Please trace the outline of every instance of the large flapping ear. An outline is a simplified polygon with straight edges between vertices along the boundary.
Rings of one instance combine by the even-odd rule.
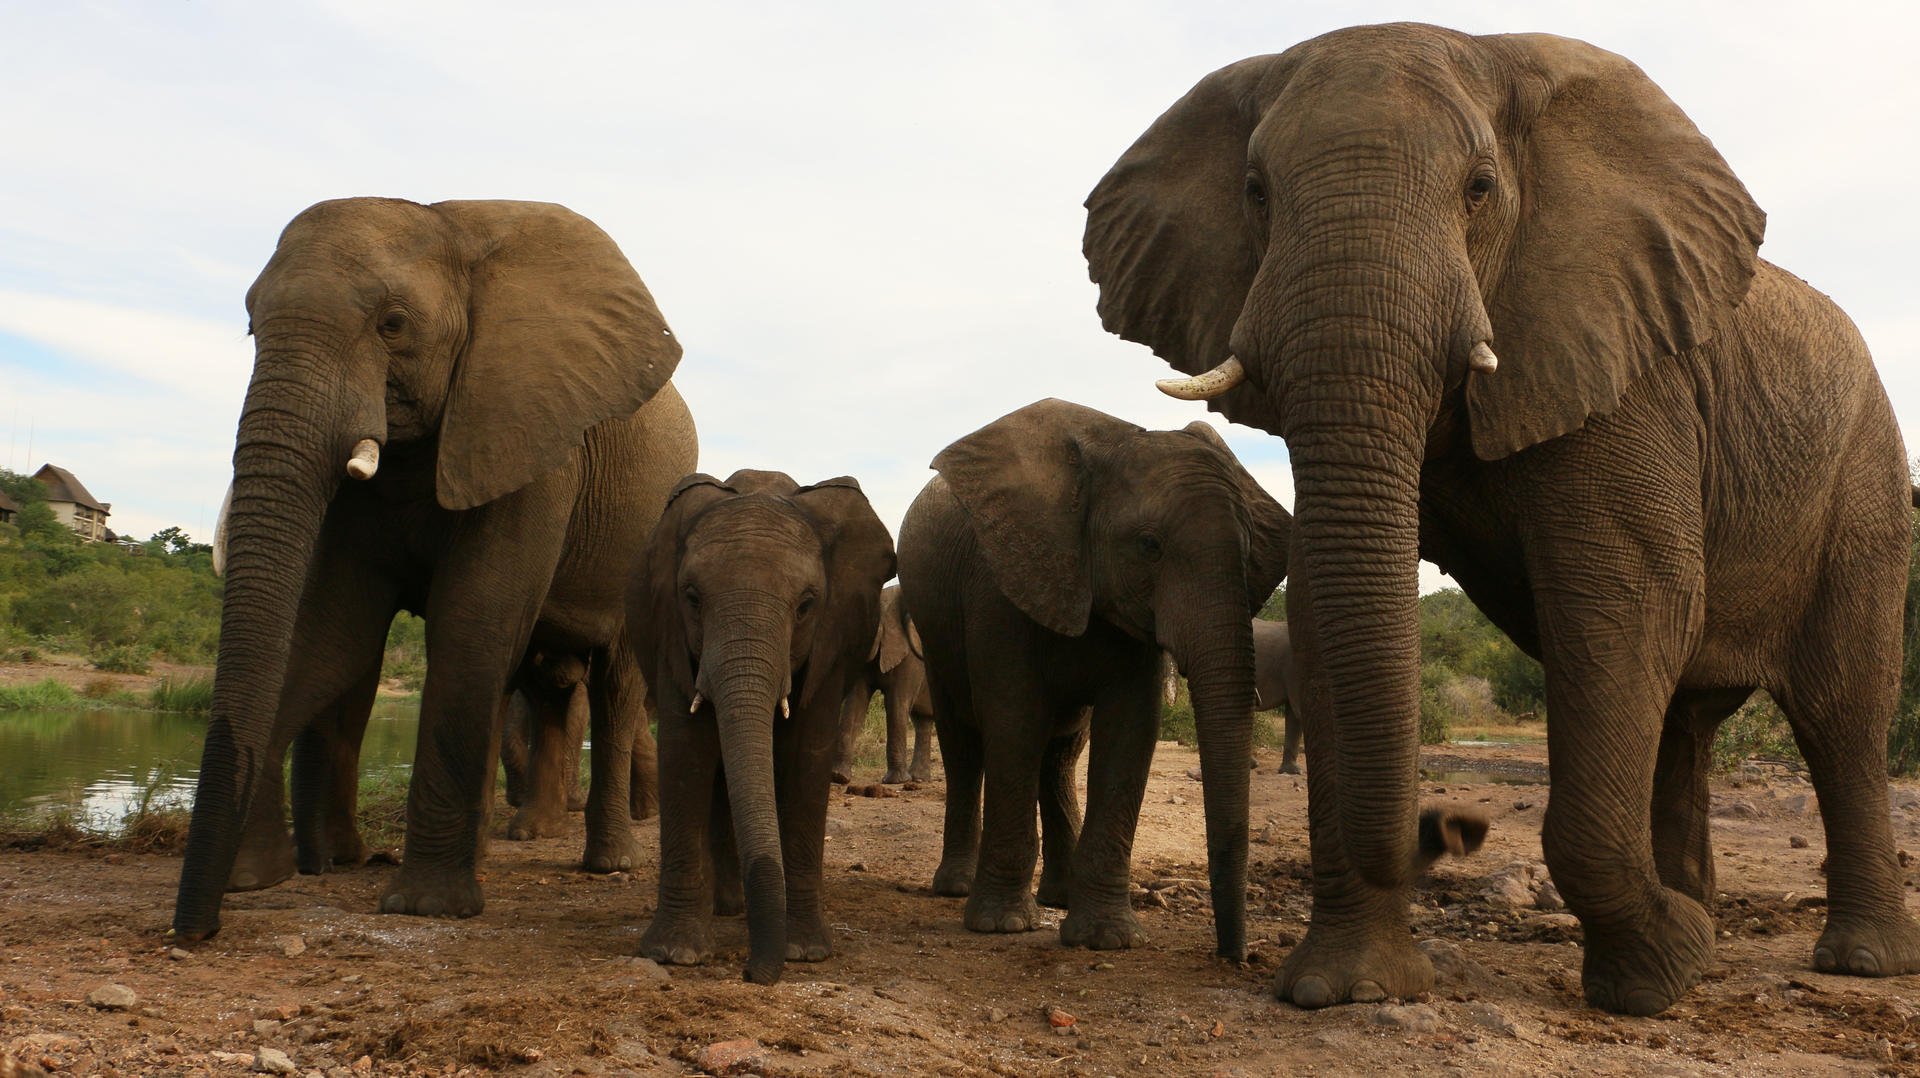
[[[1084,543],[1087,497],[1086,452],[1140,432],[1141,428],[1096,410],[1057,399],[1045,399],[1017,410],[950,444],[932,462],[970,520],[984,556],[1002,592],[1021,611],[1052,632],[1075,637],[1085,632],[1092,605],[1092,588]]]
[[[640,278],[612,239],[586,218],[555,204],[506,201],[451,201],[433,205],[473,242],[468,342],[456,365],[440,431],[436,485],[438,503],[449,509],[473,508],[518,489],[561,463],[592,426],[609,419],[630,416],[671,378],[682,351]]]
[[[664,672],[690,697],[695,689],[688,642],[679,608],[678,585],[679,563],[692,522],[714,503],[737,495],[713,476],[698,473],[685,477],[676,484],[636,566],[629,591],[628,634],[650,686]]]
[[[1184,432],[1199,438],[1215,448],[1233,477],[1246,511],[1249,530],[1249,563],[1247,567],[1249,615],[1257,614],[1287,575],[1293,520],[1290,513],[1265,491],[1241,463],[1218,432],[1208,423],[1196,421],[1183,428]]]
[[[797,489],[791,500],[808,515],[821,537],[827,584],[817,617],[805,684],[799,700],[804,707],[821,686],[833,681],[843,684],[850,670],[866,661],[880,623],[881,587],[894,575],[897,565],[892,537],[873,510],[855,479],[843,476]]]
[[[870,658],[883,673],[890,672],[902,662],[909,652],[908,624],[904,614],[898,585],[890,585],[881,592],[880,621],[876,636],[874,651]]]
[[[1580,41],[1531,33],[1478,39],[1513,71],[1506,126],[1517,140],[1513,153],[1522,204],[1510,260],[1487,304],[1500,363],[1497,373],[1470,378],[1467,391],[1473,447],[1481,459],[1496,459],[1578,428],[1589,416],[1611,412],[1632,379],[1662,358],[1692,349],[1707,341],[1750,288],[1766,218],[1712,144],[1642,70],[1623,58]]]
[[[1088,197],[1083,251],[1100,292],[1097,306],[1104,328],[1126,339],[1147,345],[1177,370],[1199,375],[1228,359],[1231,336],[1260,262],[1244,208],[1248,142],[1268,108],[1286,86],[1295,65],[1291,52],[1246,59],[1208,75],[1154,122],[1104,176]],[[1281,429],[1277,416],[1260,388],[1248,382],[1208,401],[1207,406],[1237,422],[1272,431]]]

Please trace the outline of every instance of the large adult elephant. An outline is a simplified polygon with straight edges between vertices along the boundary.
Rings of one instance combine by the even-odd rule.
[[[1020,932],[1036,927],[1034,805],[1038,797],[1048,845],[1042,900],[1070,910],[1059,929],[1064,944],[1130,948],[1145,940],[1127,899],[1131,848],[1159,727],[1164,648],[1190,682],[1205,773],[1206,840],[1219,954],[1242,958],[1253,693],[1250,616],[1270,595],[1285,569],[1289,520],[1286,511],[1260,488],[1206,422],[1178,431],[1152,431],[1069,401],[1043,400],[1017,410],[946,447],[932,462],[938,473],[911,505],[901,528],[901,589],[923,643],[946,774],[945,832],[935,892],[968,896],[963,922],[973,931]],[[1070,767],[1082,743],[1091,745],[1085,830],[1080,832]]]
[[[1297,490],[1289,622],[1307,672],[1315,917],[1275,980],[1278,995],[1305,1007],[1418,993],[1432,981],[1405,923],[1415,829],[1418,659],[1417,560],[1433,560],[1546,669],[1553,795],[1542,838],[1553,878],[1585,929],[1584,991],[1592,1005],[1640,1015],[1662,1011],[1700,975],[1712,952],[1714,875],[1706,817],[1708,749],[1716,725],[1759,687],[1782,703],[1811,769],[1831,850],[1829,923],[1813,949],[1816,969],[1870,975],[1920,969],[1920,932],[1907,914],[1888,821],[1884,745],[1897,688],[1910,495],[1901,437],[1863,341],[1841,311],[1802,281],[1756,257],[1765,219],[1724,160],[1674,103],[1629,61],[1582,42],[1544,35],[1473,37],[1425,25],[1349,28],[1212,73],[1151,125],[1091,193],[1085,243],[1104,324],[1194,375],[1167,388],[1287,439]]]
[[[425,612],[428,662],[403,864],[380,901],[383,912],[472,915],[484,904],[474,875],[494,717],[515,667],[530,649],[590,655],[595,778],[588,813],[588,864],[616,868],[634,857],[625,777],[643,690],[616,639],[624,616],[623,574],[677,478],[693,464],[696,438],[688,411],[668,382],[681,353],[647,290],[612,240],[586,219],[558,205],[525,202],[350,199],[319,203],[292,220],[247,298],[257,359],[239,422],[226,544],[223,620],[213,704],[173,924],[180,939],[201,939],[217,931],[222,890],[234,868],[250,803],[276,775],[290,740],[364,681],[380,660],[387,625],[398,608]],[[284,849],[284,823],[254,814],[272,834],[248,849]]]
[[[842,701],[862,669],[878,627],[881,587],[896,569],[893,541],[854,480],[844,477],[802,487],[783,473],[741,470],[723,482],[705,474],[688,475],[677,487],[633,575],[631,623],[659,723],[661,782],[661,859],[657,909],[641,941],[641,954],[666,963],[701,964],[712,954],[708,922],[717,902],[728,909],[742,886],[749,937],[746,978],[762,985],[780,980],[787,960],[822,961],[833,948],[819,907],[826,811]]]

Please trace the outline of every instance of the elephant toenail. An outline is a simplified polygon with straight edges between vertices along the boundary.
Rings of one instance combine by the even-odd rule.
[[[1881,972],[1879,960],[1873,952],[1863,946],[1854,950],[1850,956],[1849,969],[1853,974],[1864,976],[1879,976]]]
[[[1387,998],[1387,994],[1382,986],[1372,980],[1360,980],[1353,985],[1350,992],[1351,1001],[1362,1003],[1368,1003],[1379,1002]]]
[[[1648,988],[1638,988],[1628,992],[1625,998],[1623,1008],[1624,1013],[1635,1016],[1646,1017],[1661,1013],[1670,1005],[1670,1001],[1664,994]]]
[[[387,896],[381,901],[380,910],[384,913],[404,913],[406,903],[404,897],[396,894]]]
[[[1301,977],[1295,981],[1290,990],[1291,1001],[1298,1007],[1309,1009],[1323,1008],[1335,1002],[1331,986],[1324,977],[1309,974]]]
[[[1838,965],[1834,952],[1829,947],[1816,947],[1813,958],[1815,969],[1824,972],[1834,971]]]

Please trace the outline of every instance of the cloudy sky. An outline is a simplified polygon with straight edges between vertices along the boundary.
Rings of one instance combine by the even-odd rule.
[[[927,477],[926,462],[951,439],[1037,397],[1065,396],[1150,426],[1177,427],[1206,413],[1155,393],[1161,362],[1101,330],[1079,248],[1085,193],[1144,127],[1203,74],[1351,23],[1417,18],[1473,32],[1550,31],[1586,39],[1635,59],[1715,141],[1770,216],[1765,254],[1836,298],[1863,328],[1911,441],[1920,421],[1920,311],[1914,306],[1920,82],[1911,72],[1912,17],[1834,3],[1749,4],[1735,23],[1722,2],[1203,3],[1192,0],[917,5],[894,2],[789,4],[196,2],[11,4],[0,49],[0,447],[14,471],[60,462],[113,505],[112,527],[140,537],[173,523],[207,536],[228,474],[235,421],[251,361],[242,298],[286,221],[313,201],[346,195],[557,200],[593,218],[624,247],[687,348],[677,380],[700,424],[703,470],[777,467],[804,481],[851,472],[892,525]],[[1269,490],[1291,503],[1291,480],[1282,443],[1247,427],[1224,431]]]

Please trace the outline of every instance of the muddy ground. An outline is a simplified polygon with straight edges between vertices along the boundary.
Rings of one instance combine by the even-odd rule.
[[[1164,743],[1156,760],[1135,854],[1136,904],[1152,943],[1129,953],[1062,949],[1052,929],[1012,936],[971,935],[960,926],[961,900],[930,895],[940,836],[940,783],[882,798],[834,794],[827,851],[827,904],[838,953],[819,965],[791,964],[778,986],[743,984],[744,923],[717,922],[718,958],[706,968],[662,970],[632,956],[655,899],[653,865],[609,880],[573,872],[581,837],[494,845],[484,873],[488,910],[466,922],[379,916],[369,912],[393,867],[382,863],[229,898],[223,933],[191,954],[171,953],[165,938],[178,858],[97,851],[0,850],[0,1058],[72,1074],[228,1074],[283,1062],[296,1074],[687,1074],[707,1069],[766,1075],[991,1074],[1681,1074],[1920,1073],[1920,977],[1871,981],[1814,974],[1808,960],[1823,918],[1823,839],[1810,785],[1788,772],[1721,780],[1714,795],[1722,941],[1708,979],[1659,1019],[1616,1018],[1583,1007],[1579,993],[1580,929],[1542,897],[1538,831],[1547,798],[1540,746],[1450,747],[1427,758],[1426,800],[1478,807],[1495,822],[1485,851],[1438,867],[1416,894],[1415,931],[1441,972],[1422,1009],[1352,1006],[1307,1013],[1270,998],[1272,971],[1303,930],[1307,913],[1304,781],[1276,773],[1277,754],[1263,752],[1254,784],[1250,961],[1239,967],[1212,959],[1195,753]],[[1894,787],[1896,837],[1920,850],[1920,785]],[[130,1007],[112,1005],[99,991],[111,983],[132,990]],[[1063,1030],[1049,1024],[1053,1009],[1074,1017]],[[652,848],[658,825],[636,824]]]

